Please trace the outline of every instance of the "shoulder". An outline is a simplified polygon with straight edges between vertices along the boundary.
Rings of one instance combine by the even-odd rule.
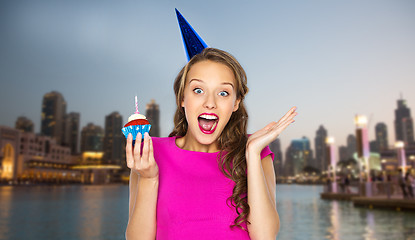
[[[168,148],[173,148],[173,144],[175,143],[175,137],[151,137],[154,149],[157,150]]]
[[[151,138],[153,142],[153,144],[163,144],[172,143],[170,142],[174,141],[175,137],[151,137]]]

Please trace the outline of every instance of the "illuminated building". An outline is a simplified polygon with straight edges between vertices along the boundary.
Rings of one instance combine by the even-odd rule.
[[[75,162],[71,156],[69,148],[58,145],[53,138],[46,136],[38,135],[28,132],[22,132],[16,129],[5,127],[0,127],[0,143],[2,167],[1,178],[3,180],[15,182],[19,181],[40,182],[54,183],[65,182],[78,182],[80,178],[80,172],[71,168]]]
[[[75,112],[71,112],[71,113],[65,115],[64,126],[64,138],[63,145],[70,147],[71,151],[71,154],[75,155],[80,152],[79,151],[78,143],[79,143],[80,114]]]
[[[377,123],[375,127],[376,140],[378,149],[379,151],[383,151],[388,150],[388,140],[387,127],[385,123]]]
[[[152,136],[156,137],[160,137],[160,133],[159,114],[159,105],[157,104],[156,103],[154,99],[152,99],[151,102],[146,105],[146,116],[148,120],[151,125],[151,128],[149,134]]]
[[[303,170],[305,166],[309,165],[312,158],[312,152],[310,148],[310,142],[308,138],[304,137],[300,139],[291,140],[291,143],[286,152],[286,158],[284,166],[284,171],[285,175],[290,176],[294,176],[300,174]],[[326,167],[323,169],[327,169],[327,165]]]
[[[321,171],[325,171],[329,163],[328,162],[328,157],[326,151],[327,144],[326,143],[327,134],[327,130],[321,125],[317,131],[316,130],[315,145],[315,157],[316,161],[314,164],[310,164],[314,167],[315,167]]]
[[[20,143],[20,139],[21,131],[20,130],[2,126],[0,126],[0,181],[17,181],[17,163],[19,156]]]
[[[103,147],[104,131],[100,126],[95,125],[92,123],[88,123],[88,125],[83,128],[81,132],[81,152],[91,151],[96,152],[103,151]]]
[[[23,131],[24,132],[34,132],[34,126],[33,122],[29,119],[25,117],[22,116],[18,118],[15,123],[15,128]]]
[[[64,119],[66,112],[66,103],[62,95],[59,92],[53,91],[44,95],[42,104],[41,127],[41,134],[47,136],[54,138],[58,144],[63,143],[64,129]]]
[[[405,147],[409,148],[414,147],[415,143],[414,142],[414,138],[413,119],[412,121],[410,110],[407,106],[406,100],[401,99],[397,101],[398,105],[398,107],[395,111],[395,122],[394,120],[395,128],[395,133],[396,141],[403,141],[405,145]]]

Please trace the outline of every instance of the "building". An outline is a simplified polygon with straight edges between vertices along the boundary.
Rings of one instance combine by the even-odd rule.
[[[347,138],[347,146],[348,152],[347,159],[354,158],[354,154],[357,150],[357,142],[356,138],[353,134],[349,134]]]
[[[395,111],[395,119],[394,123],[395,127],[395,133],[396,141],[402,141],[405,143],[405,147],[412,147],[415,145],[414,141],[414,137],[413,120],[411,116],[410,110],[407,105],[406,100],[402,99],[401,99],[397,101],[398,107]]]
[[[375,127],[375,131],[376,137],[377,147],[379,151],[384,151],[388,150],[388,139],[387,128],[386,124],[381,122],[382,123],[377,123]]]
[[[308,138],[304,137],[300,139],[291,140],[291,143],[286,152],[286,158],[284,166],[284,173],[288,176],[295,176],[303,172],[304,168],[308,165],[312,158],[312,152],[310,148],[310,142]]]
[[[58,145],[55,139],[48,136],[39,135],[29,132],[22,132],[19,130],[0,126],[0,143],[1,175],[1,180],[15,183],[28,181],[34,183],[49,183],[72,182],[79,182],[81,177],[79,171],[72,169],[75,162],[71,156],[69,148]]]
[[[314,164],[309,164],[312,166],[320,170],[320,171],[324,171],[327,167],[329,163],[328,162],[328,158],[326,148],[327,146],[326,142],[327,134],[327,130],[321,125],[317,131],[316,130],[315,145],[315,157],[316,163]]]
[[[160,129],[159,116],[160,114],[159,109],[159,105],[157,104],[156,103],[154,99],[152,99],[151,102],[146,105],[146,117],[151,125],[151,128],[149,134],[152,136],[156,137],[160,137]]]
[[[75,112],[71,112],[71,113],[65,115],[64,126],[64,138],[63,145],[66,146],[70,147],[72,156],[73,155],[75,155],[79,153],[79,138],[80,118],[80,114]]]
[[[66,114],[66,107],[67,105],[61,93],[54,91],[51,92],[44,95],[42,104],[41,125],[41,135],[48,136],[54,138],[58,144],[62,144],[64,135],[64,118]]]
[[[84,127],[81,132],[81,153],[88,152],[102,152],[103,150],[104,130],[99,126],[93,124],[93,123],[89,123]]]
[[[17,163],[19,158],[20,142],[20,135],[23,133],[19,130],[3,126],[0,126],[0,179],[3,183],[3,181],[17,181]]]
[[[121,130],[123,126],[122,117],[118,112],[114,112],[106,116],[105,121],[105,127],[104,132],[105,130],[103,146],[104,154],[104,161],[108,164],[125,165],[125,138]]]
[[[371,152],[379,153],[380,152],[378,142],[375,140],[371,141],[369,143],[369,148]]]
[[[15,123],[15,128],[20,130],[24,132],[34,132],[34,126],[33,122],[29,119],[25,117],[22,116],[18,118]]]
[[[339,149],[339,161],[345,161],[349,159],[348,148],[345,146],[340,146]]]

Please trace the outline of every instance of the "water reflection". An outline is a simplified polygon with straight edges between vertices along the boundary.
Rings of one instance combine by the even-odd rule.
[[[54,187],[42,186],[20,187],[0,187],[0,240],[11,239],[50,239],[89,240],[124,239],[125,228],[128,220],[128,186],[116,186],[58,186]],[[281,227],[278,240],[330,239],[335,240],[407,239],[415,239],[415,213],[359,208],[354,207],[351,202],[321,200],[319,194],[323,189],[319,186],[283,185],[277,185],[277,206],[281,222]]]
[[[0,236],[9,236],[10,233],[8,224],[8,220],[10,217],[10,212],[12,208],[11,206],[12,202],[12,187],[10,186],[5,186],[0,193],[0,200],[1,198],[0,207]]]
[[[281,228],[277,240],[296,239],[323,239],[340,240],[345,239],[349,240],[396,239],[415,239],[415,212],[398,212],[394,211],[360,208],[355,208],[351,202],[343,201],[335,201],[321,200],[318,194],[322,191],[322,187],[316,186],[284,185],[277,185],[277,207],[279,212],[281,223]]]
[[[98,188],[88,187],[83,187],[84,191],[81,191],[80,198],[79,214],[78,225],[78,231],[81,239],[90,239],[98,237],[102,230],[102,223],[103,201],[99,201],[104,197],[103,191],[106,190],[102,188]]]
[[[338,240],[339,240],[339,232],[340,228],[339,217],[339,208],[338,203],[337,201],[333,201],[332,203],[331,201],[331,209],[330,213],[331,227],[328,228],[329,235],[329,239]]]

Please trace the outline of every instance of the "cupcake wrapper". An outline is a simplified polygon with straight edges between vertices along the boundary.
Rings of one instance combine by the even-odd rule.
[[[128,134],[131,133],[133,137],[133,140],[136,140],[136,137],[139,132],[142,134],[142,138],[144,138],[144,134],[145,132],[149,132],[151,128],[151,125],[149,124],[145,124],[147,125],[132,125],[125,127],[124,126],[121,130],[125,137],[126,138],[128,138]]]

